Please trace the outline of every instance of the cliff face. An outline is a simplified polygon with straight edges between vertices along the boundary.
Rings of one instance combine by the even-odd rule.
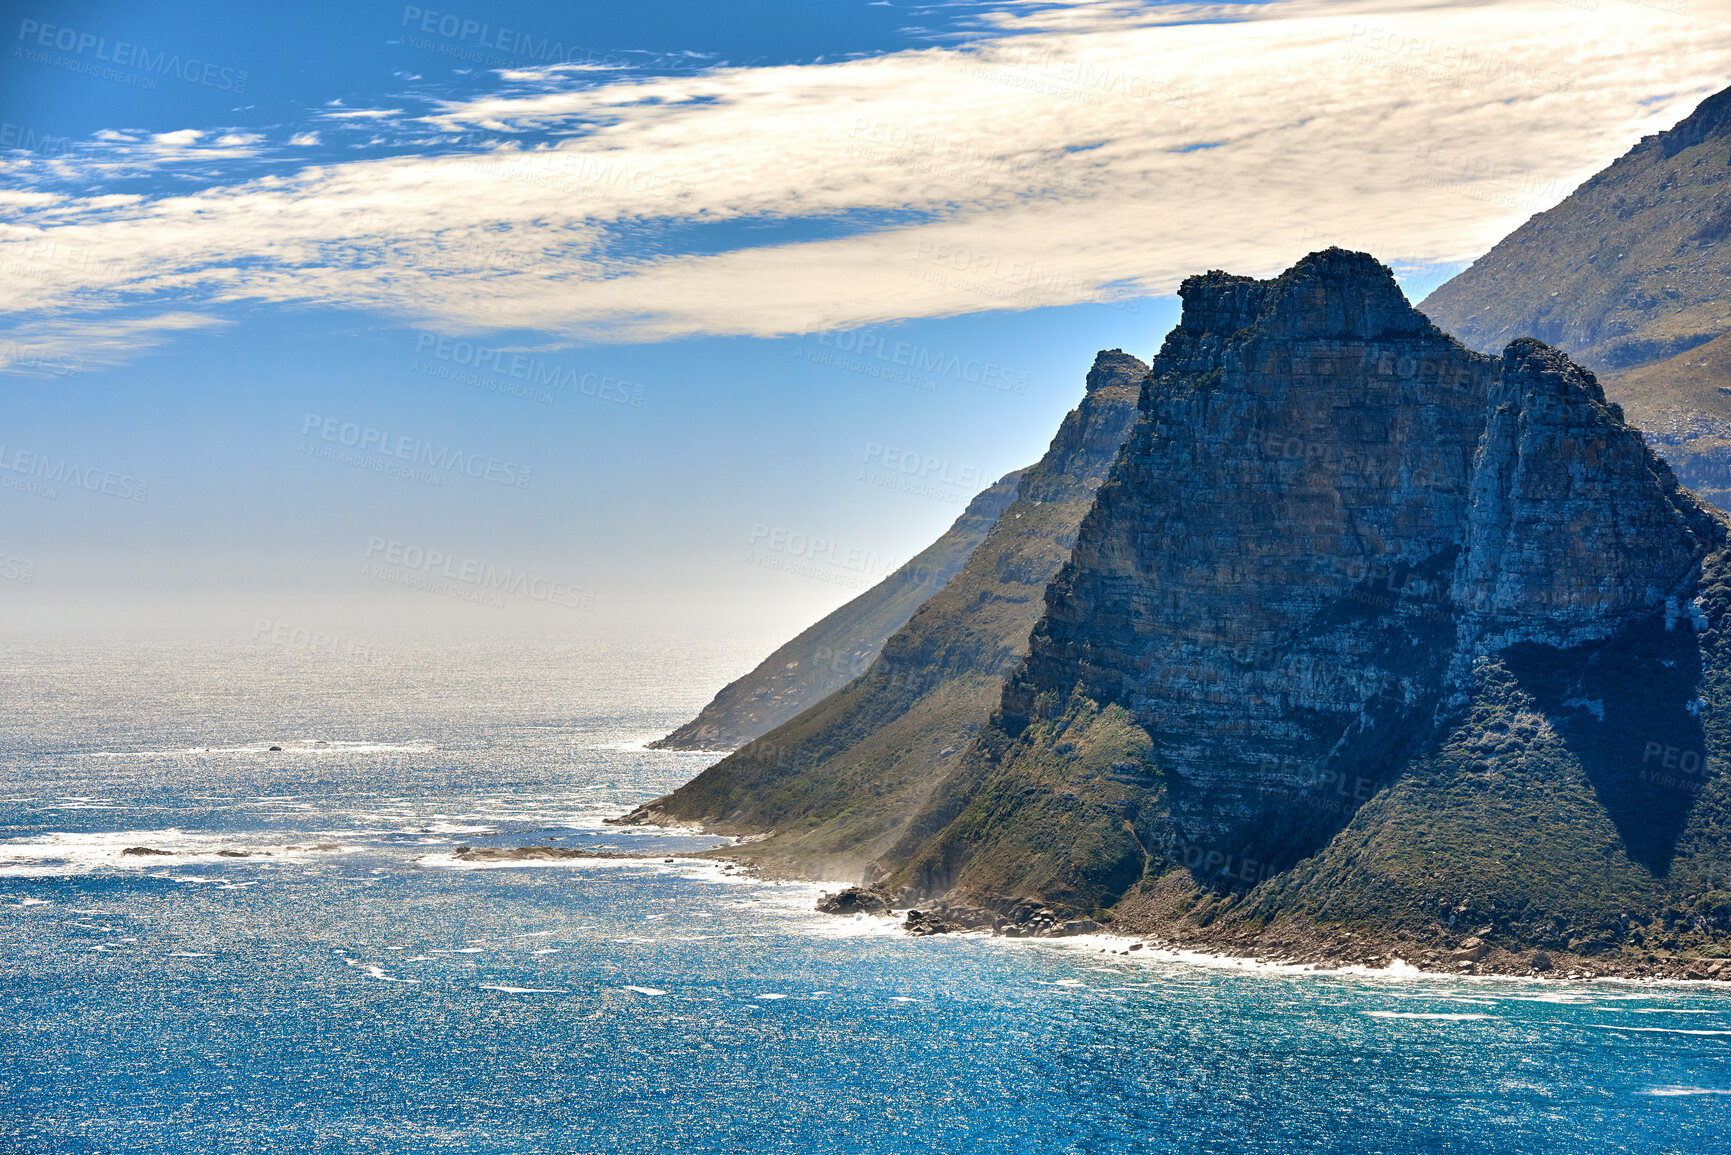
[[[1074,559],[1055,581],[1026,666],[1006,698],[1005,713],[1014,721],[1042,693],[1080,693],[1126,707],[1150,736],[1152,761],[1175,777],[1174,822],[1188,841],[1212,843],[1229,822],[1254,845],[1293,837],[1273,830],[1282,800],[1304,777],[1325,770],[1356,773],[1386,754],[1377,738],[1397,732],[1391,718],[1422,710],[1436,694],[1451,639],[1431,611],[1461,548],[1471,468],[1494,362],[1457,346],[1408,305],[1389,276],[1369,257],[1330,251],[1272,282],[1252,282],[1215,273],[1185,282],[1183,319],[1157,356],[1142,403],[1144,418],[1083,527]]]
[[[1521,640],[1565,648],[1611,636],[1619,626],[1661,607],[1720,533],[1719,522],[1678,486],[1670,469],[1648,450],[1639,432],[1627,425],[1593,378],[1560,353],[1528,338],[1510,344],[1489,398],[1488,417],[1474,469],[1464,555],[1451,594],[1459,607],[1461,649],[1482,655]]]
[[[1668,903],[1708,903],[1731,871],[1722,731],[1731,711],[1719,641],[1726,529],[1651,453],[1589,373],[1535,340],[1516,341],[1495,359],[1465,350],[1404,302],[1388,271],[1366,255],[1329,250],[1264,283],[1214,273],[1185,282],[1183,319],[1151,366],[1136,427],[1049,594],[1025,662],[1007,679],[1000,709],[877,867],[884,897],[940,901],[993,922],[1040,902],[1195,934],[1267,936],[1270,927],[1368,925],[1446,939],[1458,914],[1515,943],[1617,943],[1625,917],[1656,918]],[[1686,779],[1658,770],[1691,750]]]
[[[973,738],[998,702],[1004,675],[1022,659],[1048,583],[1073,548],[1077,529],[1135,419],[1138,390],[1147,365],[1118,350],[1100,353],[1087,377],[1085,397],[1064,420],[1043,459],[1020,476],[1016,501],[1002,513],[963,568],[892,635],[861,678],[718,763],[676,792],[644,805],[621,822],[700,823],[719,831],[772,836],[752,848],[755,856],[791,874],[855,874],[896,839],[950,766],[950,758]]]
[[[871,666],[885,642],[913,613],[959,572],[1006,508],[1014,501],[1023,471],[1010,473],[974,497],[960,517],[940,538],[874,587],[828,615],[776,650],[751,672],[724,687],[697,717],[650,746],[657,748],[692,750],[731,750],[764,735],[847,684]]]

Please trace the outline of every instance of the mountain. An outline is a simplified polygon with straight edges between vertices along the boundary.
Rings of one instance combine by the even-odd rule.
[[[1538,214],[1422,302],[1426,313],[1470,348],[1489,350],[1528,335],[1562,348],[1593,369],[1619,370],[1671,357],[1731,331],[1731,161],[1731,88],[1705,99],[1691,115],[1669,131],[1649,136],[1551,210]]]
[[[624,823],[701,824],[713,830],[757,836],[751,855],[784,874],[833,877],[839,871],[854,875],[896,838],[948,768],[950,759],[985,724],[998,700],[1003,677],[1021,661],[1047,585],[1069,555],[1080,523],[1129,433],[1146,364],[1118,350],[1100,352],[1087,376],[1084,399],[1064,419],[1045,456],[1020,476],[1015,503],[1003,512],[961,569],[892,635],[863,675],[805,712],[717,763],[684,787],[617,820]]]
[[[1608,376],[1604,383],[1608,395],[1621,401],[1631,421],[1643,429],[1650,445],[1670,464],[1681,482],[1721,508],[1731,510],[1731,332],[1672,357]]]
[[[1519,336],[1532,336],[1563,348],[1597,371],[1610,400],[1620,403],[1683,482],[1720,507],[1731,508],[1731,278],[1731,88],[1707,99],[1671,131],[1648,137],[1554,208],[1536,216],[1423,301],[1425,312],[1469,347],[1486,351]]]
[[[955,523],[933,543],[877,585],[836,610],[776,650],[751,672],[724,687],[696,718],[650,745],[654,748],[693,750],[732,750],[771,731],[863,673],[876,658],[886,639],[907,622],[914,612],[958,573],[1006,508],[1014,501],[1022,470],[1016,470],[975,496]]]
[[[1587,370],[1544,343],[1523,337],[1494,357],[1467,350],[1404,300],[1389,270],[1367,255],[1328,249],[1265,281],[1213,272],[1183,283],[1183,313],[1145,378],[1135,428],[1094,501],[994,710],[895,838],[869,841],[868,885],[835,897],[830,910],[908,908],[916,931],[988,926],[1018,934],[1104,925],[1239,953],[1381,962],[1397,957],[1478,970],[1696,974],[1731,947],[1731,561],[1726,520],[1683,488]],[[831,813],[869,806],[894,765],[825,784]],[[796,766],[772,789],[789,794],[805,784]]]

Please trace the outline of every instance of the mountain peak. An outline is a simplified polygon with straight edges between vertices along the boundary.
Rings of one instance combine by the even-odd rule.
[[[1139,382],[1148,369],[1147,364],[1117,348],[1098,352],[1085,380],[1086,392],[1091,393],[1101,388],[1130,381]]]
[[[1306,335],[1359,338],[1394,332],[1419,333],[1429,328],[1429,321],[1415,311],[1400,290],[1391,269],[1366,253],[1332,247],[1308,254],[1275,279],[1263,280],[1215,271],[1185,279],[1178,292],[1183,302],[1181,327],[1195,334],[1209,333],[1227,337],[1258,322],[1275,324],[1284,335],[1295,337]]]
[[[1727,88],[1707,98],[1687,117],[1671,129],[1643,140],[1643,146],[1650,141],[1663,157],[1668,158],[1697,145],[1719,137],[1731,136],[1731,88]]]

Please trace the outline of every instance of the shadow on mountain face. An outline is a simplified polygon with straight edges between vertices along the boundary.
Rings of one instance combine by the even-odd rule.
[[[1564,650],[1533,644],[1514,647],[1505,656],[1506,665],[1523,688],[1552,721],[1566,748],[1578,759],[1599,801],[1616,827],[1627,855],[1662,878],[1668,872],[1677,842],[1707,777],[1707,746],[1698,716],[1702,666],[1694,630],[1686,616],[1668,631],[1658,616],[1607,643]]]

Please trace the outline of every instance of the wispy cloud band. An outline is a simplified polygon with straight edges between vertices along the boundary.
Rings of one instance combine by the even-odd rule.
[[[1409,263],[1466,260],[1647,133],[1670,125],[1731,73],[1731,1],[1698,0],[1682,15],[1613,0],[1596,12],[1556,3],[1287,2],[1249,7],[1045,6],[996,14],[974,42],[842,62],[579,84],[562,68],[511,69],[496,94],[409,114],[384,109],[360,119],[433,134],[485,135],[487,145],[347,161],[155,196],[75,191],[62,181],[67,157],[15,159],[10,169],[27,188],[0,198],[0,304],[35,329],[139,314],[199,317],[237,300],[358,308],[449,330],[538,330],[568,340],[650,341],[694,334],[786,334],[989,309],[1034,307],[1169,292],[1183,275],[1213,266],[1266,274],[1307,250],[1336,242]],[[203,129],[151,137],[121,134],[113,153],[77,158],[89,166],[255,157],[256,135]],[[175,325],[137,325],[141,342]]]

